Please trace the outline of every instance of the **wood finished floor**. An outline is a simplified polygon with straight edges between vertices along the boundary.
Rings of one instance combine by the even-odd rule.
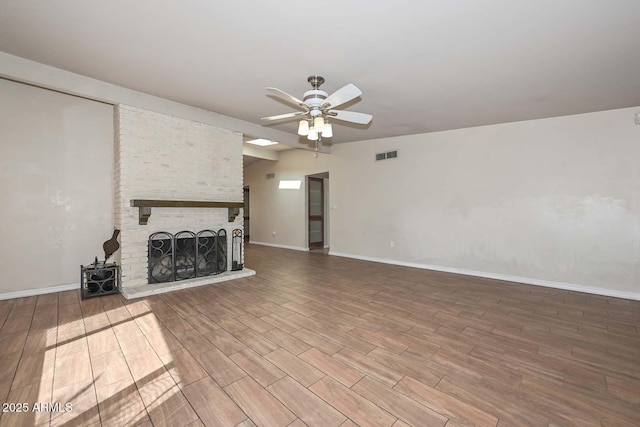
[[[65,426],[77,425],[232,426],[466,426],[640,426],[640,302],[339,258],[319,253],[307,253],[248,245],[245,262],[257,276],[130,301],[116,295],[81,301],[74,291],[0,302],[0,402],[27,403],[30,410],[36,402],[72,403],[71,412],[1,413],[0,426],[40,425]]]

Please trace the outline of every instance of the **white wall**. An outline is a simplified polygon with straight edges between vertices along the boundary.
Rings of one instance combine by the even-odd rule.
[[[251,228],[250,241],[254,243],[260,243],[302,250],[308,249],[308,242],[306,215],[306,175],[328,172],[331,156],[319,152],[316,158],[315,153],[303,150],[282,151],[278,162],[262,160],[249,165],[244,172],[244,184],[249,186],[250,190],[251,220]],[[300,190],[282,190],[277,187],[280,180],[302,180]],[[275,172],[275,179],[266,180],[266,174]],[[333,181],[330,175],[329,182]]]
[[[111,237],[113,230],[113,106],[5,80],[0,79],[0,193],[3,201],[0,210],[0,265],[2,272],[0,283],[0,299],[45,291],[50,287],[79,283],[80,265],[92,262],[95,256],[103,257],[102,243]]]
[[[332,204],[338,205],[331,215],[331,252],[338,254],[510,278],[518,278],[570,288],[587,287],[601,293],[640,298],[640,126],[635,125],[633,117],[640,107],[594,113],[336,145],[331,156]],[[374,163],[374,153],[398,149],[400,158]]]

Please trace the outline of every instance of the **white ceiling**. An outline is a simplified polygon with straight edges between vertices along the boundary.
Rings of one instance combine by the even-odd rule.
[[[0,51],[258,124],[261,117],[293,111],[292,107],[265,96],[265,87],[274,86],[299,97],[310,88],[306,77],[314,73],[326,77],[323,89],[330,93],[351,82],[364,92],[360,100],[349,104],[346,109],[373,114],[374,120],[368,127],[334,124],[335,143],[628,107],[640,105],[640,0],[471,0],[465,1],[443,0],[340,0],[308,1],[120,0],[98,1],[74,0],[4,0],[0,2]],[[274,125],[279,130],[296,133],[295,121]]]

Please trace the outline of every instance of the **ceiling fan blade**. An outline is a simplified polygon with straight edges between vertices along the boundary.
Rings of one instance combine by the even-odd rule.
[[[299,116],[305,115],[307,113],[305,112],[294,112],[290,113],[287,113],[279,115],[272,116],[266,117],[261,118],[261,120],[273,121],[286,119],[293,118]]]
[[[367,124],[371,121],[373,116],[369,114],[349,111],[337,110],[330,110],[328,115],[334,119],[344,121],[351,122],[359,124]]]
[[[362,94],[362,91],[352,84],[347,84],[347,85],[338,90],[325,99],[323,106],[325,108],[335,108],[356,98]]]
[[[307,108],[304,102],[293,96],[281,90],[276,88],[268,87],[266,89],[269,95],[273,96],[282,100],[289,103],[294,104],[302,108]]]

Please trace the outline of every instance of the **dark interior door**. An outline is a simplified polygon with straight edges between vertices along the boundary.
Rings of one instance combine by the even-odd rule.
[[[308,233],[309,249],[317,249],[324,248],[324,182],[322,178],[316,178],[308,177]]]
[[[249,199],[250,201],[249,192],[249,188],[245,186],[244,191],[244,212],[243,217],[244,215],[244,239],[248,239],[250,235],[250,212]]]

